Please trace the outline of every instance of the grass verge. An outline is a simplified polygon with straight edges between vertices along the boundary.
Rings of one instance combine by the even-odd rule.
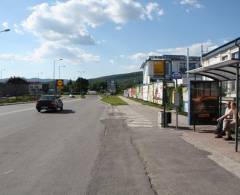
[[[15,96],[17,97],[13,96],[15,97],[1,98],[0,101],[0,105],[2,105],[12,103],[24,102],[28,102],[35,101],[36,99],[36,97],[34,96]]]
[[[124,105],[128,105],[128,104],[117,96],[103,96],[101,100],[102,101],[106,103],[110,104],[114,106]]]

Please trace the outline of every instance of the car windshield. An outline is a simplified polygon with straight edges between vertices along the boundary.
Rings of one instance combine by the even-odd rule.
[[[57,98],[54,96],[41,96],[40,100],[55,100]]]

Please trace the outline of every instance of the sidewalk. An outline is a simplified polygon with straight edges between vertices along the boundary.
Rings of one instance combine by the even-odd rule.
[[[179,116],[179,124],[183,127],[179,130],[175,130],[174,113],[172,117],[173,123],[167,128],[161,128],[157,126],[157,114],[159,109],[154,107],[146,106],[128,99],[121,97],[130,105],[122,106],[116,108],[116,112],[123,113],[132,135],[132,142],[139,154],[139,156],[142,160],[146,172],[153,187],[158,194],[234,194],[239,194],[240,188],[240,153],[234,152],[234,142],[227,142],[221,139],[215,139],[214,134],[207,130],[213,130],[213,126],[197,128],[198,132],[193,132],[187,125],[187,121],[185,116]],[[187,127],[188,131],[183,129]]]

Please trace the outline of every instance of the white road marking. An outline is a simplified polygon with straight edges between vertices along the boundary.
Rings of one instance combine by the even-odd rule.
[[[141,128],[139,127],[151,128],[153,127],[153,123],[149,120],[147,119],[142,115],[132,110],[131,110],[127,107],[123,108],[125,109],[120,108],[120,112],[124,113],[126,115],[124,116],[118,116],[118,118],[119,118],[123,117],[122,118],[126,119],[127,126],[131,127],[132,128]]]
[[[36,108],[31,108],[33,107],[19,110],[12,111],[10,112],[0,113],[0,116],[3,116],[12,114],[26,111],[34,110]]]
[[[0,175],[7,175],[14,172],[14,170],[12,169],[7,171],[6,171],[1,174]]]

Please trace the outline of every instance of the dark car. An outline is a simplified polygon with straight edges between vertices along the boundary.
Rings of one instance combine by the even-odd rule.
[[[54,95],[43,95],[43,97],[42,95],[38,101],[37,100],[36,107],[37,111],[40,112],[42,110],[52,110],[56,111],[58,110],[62,111],[63,109],[63,103],[59,97]]]

